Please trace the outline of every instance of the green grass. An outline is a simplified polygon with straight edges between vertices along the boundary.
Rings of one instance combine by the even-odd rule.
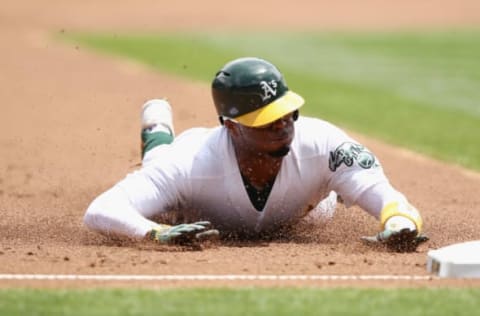
[[[216,71],[226,62],[240,56],[259,56],[274,62],[284,74],[291,89],[303,95],[307,101],[303,113],[326,119],[336,124],[437,158],[480,170],[480,31],[451,31],[447,32],[413,33],[281,33],[239,34],[231,33],[130,35],[80,34],[67,34],[67,39],[110,54],[114,54],[139,61],[165,72],[210,83]]]
[[[307,289],[287,288],[245,289],[209,289],[127,290],[38,290],[26,289],[0,290],[0,315],[90,315],[163,315],[206,315],[210,316],[219,315],[270,315],[274,316],[289,315],[352,315],[427,316],[476,315],[480,307],[480,289],[408,289],[392,290],[370,289]]]

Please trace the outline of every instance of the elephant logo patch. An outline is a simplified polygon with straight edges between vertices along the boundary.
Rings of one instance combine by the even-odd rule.
[[[350,167],[356,162],[361,168],[368,169],[379,166],[374,155],[363,146],[359,144],[349,142],[345,142],[338,146],[334,152],[330,152],[329,161],[329,168],[332,172],[336,171],[338,167],[340,167],[343,162],[347,167]]]

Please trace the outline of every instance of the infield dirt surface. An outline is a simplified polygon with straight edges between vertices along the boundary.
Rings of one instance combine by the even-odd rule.
[[[228,2],[211,0],[201,1],[59,1],[42,1],[8,1],[0,6],[0,96],[2,101],[0,121],[0,274],[276,274],[317,274],[426,275],[426,255],[428,250],[463,241],[480,239],[480,174],[441,162],[358,135],[353,135],[376,153],[393,185],[405,194],[422,211],[426,232],[432,239],[413,253],[395,254],[382,249],[373,249],[361,243],[358,237],[378,232],[378,222],[357,208],[339,209],[331,223],[301,228],[291,240],[210,244],[200,251],[144,244],[128,244],[110,240],[89,231],[83,226],[82,216],[93,198],[132,171],[139,160],[139,109],[145,100],[157,97],[168,97],[172,104],[177,133],[194,126],[214,126],[216,121],[208,84],[193,83],[157,72],[124,60],[99,55],[78,45],[66,44],[54,39],[55,34],[83,30],[111,32],[226,29],[275,30],[430,29],[480,25],[480,2],[472,0],[416,1],[312,1],[302,0],[280,5],[274,1]],[[421,282],[362,282],[361,285],[401,286],[480,285],[472,280],[430,280]],[[86,282],[12,281],[0,280],[0,286],[71,286],[100,285]],[[184,285],[188,283],[164,282],[144,282],[135,285],[153,286]],[[283,284],[340,285],[327,282],[284,282]],[[255,282],[221,282],[231,286],[251,284]],[[194,281],[193,285],[216,285],[220,283]],[[358,285],[358,282],[340,282],[344,285]],[[266,281],[255,284],[276,284]]]

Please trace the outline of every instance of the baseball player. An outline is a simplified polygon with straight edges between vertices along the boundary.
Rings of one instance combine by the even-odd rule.
[[[154,99],[144,104],[142,112],[142,166],[95,199],[88,208],[83,221],[90,228],[105,234],[121,235],[141,239],[149,239],[162,243],[193,242],[218,236],[260,236],[290,227],[309,214],[316,212],[316,216],[331,216],[338,195],[347,207],[356,204],[379,220],[382,230],[374,236],[364,238],[367,242],[382,243],[401,251],[414,249],[427,238],[420,234],[423,220],[419,212],[402,193],[393,188],[386,177],[378,160],[370,151],[337,127],[321,119],[299,116],[299,109],[304,103],[304,99],[289,89],[280,71],[267,60],[249,57],[232,60],[217,72],[212,83],[212,96],[221,124],[213,128],[191,128],[175,138],[170,105],[166,100]]]

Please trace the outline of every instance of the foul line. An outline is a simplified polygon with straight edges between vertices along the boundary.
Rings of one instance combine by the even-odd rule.
[[[403,281],[421,281],[439,279],[435,276],[413,275],[91,275],[59,274],[0,274],[0,280],[37,280],[74,281],[78,280],[95,281],[246,281],[339,281],[394,281],[398,280]]]

